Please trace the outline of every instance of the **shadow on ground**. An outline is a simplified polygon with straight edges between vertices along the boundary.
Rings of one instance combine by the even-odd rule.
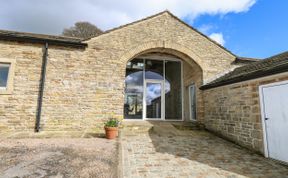
[[[219,175],[231,176],[262,177],[274,177],[280,178],[288,177],[288,167],[267,159],[248,150],[215,136],[204,130],[187,130],[185,131],[177,129],[171,125],[166,127],[156,125],[151,129],[150,129],[148,133],[156,153],[161,155],[165,155],[167,154],[172,155],[172,159],[161,160],[167,162],[167,163],[175,161],[179,163],[179,166],[190,166],[192,173],[195,168],[195,172],[199,172],[199,169],[205,172],[214,171]],[[210,175],[204,173],[201,176]]]

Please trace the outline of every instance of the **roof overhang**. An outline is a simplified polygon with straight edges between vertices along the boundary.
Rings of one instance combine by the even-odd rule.
[[[71,38],[71,40],[68,39],[70,38],[63,38],[56,36],[48,36],[42,37],[39,35],[40,37],[37,37],[36,34],[28,34],[28,33],[24,35],[16,33],[0,33],[0,40],[13,41],[25,42],[34,43],[48,43],[51,45],[67,46],[72,47],[83,48],[87,47],[87,43],[84,43],[79,40],[80,41],[77,41]],[[54,37],[55,39],[52,38]]]
[[[207,84],[200,87],[201,90],[205,90],[214,88],[231,84],[242,82],[249,80],[260,78],[276,74],[285,73],[283,72],[288,72],[288,64],[284,64],[286,65],[281,65],[272,69],[265,70],[265,69],[258,71],[253,72],[245,75],[240,76],[230,79],[218,82]]]

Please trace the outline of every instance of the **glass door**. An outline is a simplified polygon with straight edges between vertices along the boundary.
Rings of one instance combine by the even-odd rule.
[[[164,93],[163,86],[164,88],[163,81],[164,80],[146,80],[145,83],[145,107],[145,118],[143,119],[152,120],[160,120],[164,118]]]
[[[190,120],[195,121],[196,121],[196,94],[195,89],[196,89],[194,84],[193,84],[189,86],[189,100],[190,116]]]

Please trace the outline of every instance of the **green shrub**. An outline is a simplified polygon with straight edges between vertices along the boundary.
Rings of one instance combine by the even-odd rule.
[[[114,118],[110,118],[106,123],[105,121],[105,127],[118,127],[120,122],[119,121],[119,120]]]

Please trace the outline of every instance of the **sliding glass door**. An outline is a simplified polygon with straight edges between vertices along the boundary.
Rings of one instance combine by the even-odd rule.
[[[161,80],[146,80],[145,83],[145,111],[146,115],[145,119],[150,120],[160,120],[164,118],[163,116],[164,112],[163,113],[164,107],[164,99],[163,94],[164,96],[163,87],[163,81]]]
[[[158,120],[182,120],[183,111],[182,86],[182,65],[181,61],[167,60],[157,60],[145,58],[146,59],[136,58],[129,62],[128,63],[126,68],[125,91],[124,116],[125,119],[135,119]]]

